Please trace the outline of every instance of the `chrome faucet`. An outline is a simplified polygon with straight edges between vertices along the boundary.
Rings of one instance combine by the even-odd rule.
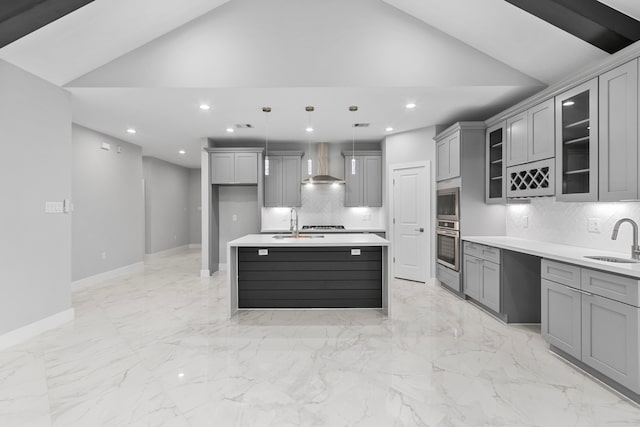
[[[299,235],[298,218],[298,212],[296,208],[292,207],[290,211],[290,231],[293,235],[297,237]],[[295,220],[294,217],[294,212],[295,214]]]
[[[640,259],[640,248],[638,245],[638,226],[636,222],[629,218],[622,218],[616,222],[613,229],[612,236],[611,235],[612,240],[616,240],[618,235],[619,228],[622,223],[627,222],[632,226],[633,232],[633,240],[631,250],[631,255],[632,259]]]

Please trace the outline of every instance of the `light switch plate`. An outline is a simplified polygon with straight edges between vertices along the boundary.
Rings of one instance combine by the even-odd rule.
[[[522,219],[523,228],[528,228],[528,216],[523,216]]]
[[[268,256],[268,249],[258,249],[258,255],[261,256]]]
[[[599,218],[589,218],[588,221],[588,231],[591,233],[600,233],[601,231],[601,219]]]

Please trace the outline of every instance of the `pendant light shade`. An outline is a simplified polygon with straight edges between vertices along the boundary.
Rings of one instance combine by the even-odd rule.
[[[313,128],[311,125],[310,118],[311,114],[314,110],[314,106],[305,106],[305,110],[307,113],[307,129],[306,127],[308,138],[308,152],[307,169],[307,173],[309,176],[313,176],[313,162],[311,156],[312,151],[311,150],[311,133],[313,132]]]
[[[264,174],[265,176],[269,176],[269,163],[268,150],[269,136],[268,119],[268,115],[271,111],[271,107],[263,107],[262,110],[265,114],[265,147],[264,170]]]
[[[355,150],[355,120],[352,126],[352,150],[351,169],[351,173],[352,175],[356,175],[357,171],[356,172]],[[358,111],[358,107],[356,106],[350,106],[348,111],[354,112],[354,113]]]

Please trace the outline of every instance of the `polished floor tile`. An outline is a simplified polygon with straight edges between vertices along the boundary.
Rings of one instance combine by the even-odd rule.
[[[374,310],[328,310],[244,311],[228,321],[225,273],[218,273],[210,278],[199,278],[199,253],[192,251],[148,261],[143,272],[114,279],[73,294],[76,320],[15,347],[0,352],[0,426],[83,426],[501,426],[640,426],[640,408],[550,353],[535,327],[507,326],[433,284],[394,281],[393,287],[393,315],[389,318]]]

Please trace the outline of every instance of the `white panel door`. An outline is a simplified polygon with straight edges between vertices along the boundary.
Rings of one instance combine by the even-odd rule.
[[[429,239],[430,222],[429,207],[430,196],[427,184],[428,167],[421,166],[417,167],[393,169],[393,226],[394,272],[395,277],[414,281],[425,282],[430,275],[430,265],[431,261]]]

